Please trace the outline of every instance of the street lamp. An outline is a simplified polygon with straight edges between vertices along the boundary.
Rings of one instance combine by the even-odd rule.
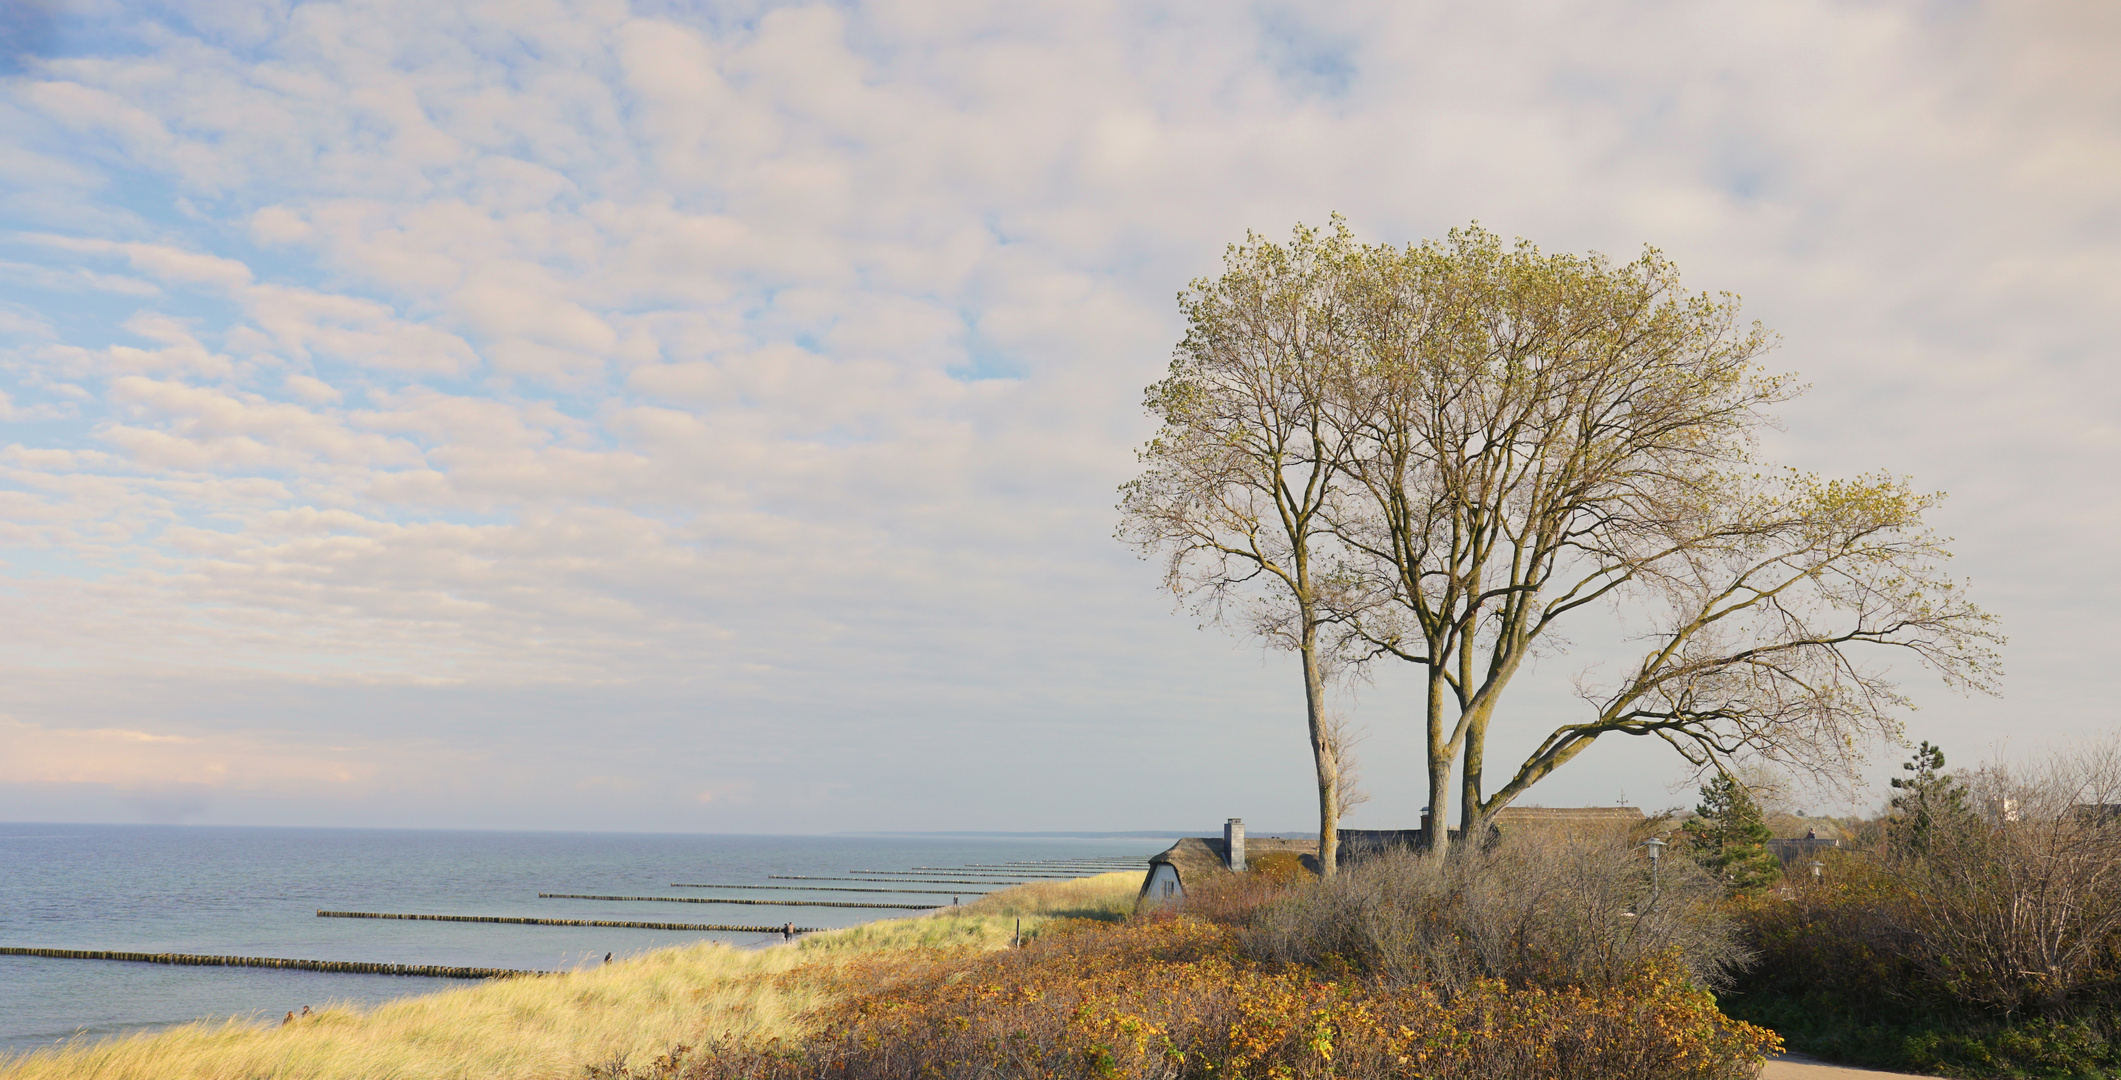
[[[1809,869],[1815,884],[1821,879],[1824,863],[1815,857],[1805,864]]]
[[[1666,845],[1666,841],[1654,836],[1642,842],[1642,846],[1646,848],[1652,869],[1653,903],[1659,898],[1660,892],[1658,869],[1662,850]]]

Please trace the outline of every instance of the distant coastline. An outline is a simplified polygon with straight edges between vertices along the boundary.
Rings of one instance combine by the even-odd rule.
[[[834,833],[829,835],[856,837],[914,837],[1032,839],[1049,838],[1072,839],[1142,838],[1175,840],[1184,836],[1221,836],[1222,825],[1218,823],[1197,828],[1175,830],[1010,832],[1006,831],[849,831]],[[1250,829],[1252,836],[1290,838],[1317,836],[1316,828],[1306,829],[1276,830]]]
[[[845,831],[828,834],[840,836],[883,837],[957,837],[980,838],[1069,838],[1093,839],[1116,838],[1176,838],[1194,834],[1185,830],[1087,831],[1055,831],[889,830],[885,831]],[[1199,834],[1219,831],[1219,826]]]

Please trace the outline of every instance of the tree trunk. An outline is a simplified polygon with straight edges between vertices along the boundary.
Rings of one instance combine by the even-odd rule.
[[[1429,674],[1429,692],[1427,704],[1427,737],[1429,812],[1423,838],[1424,845],[1431,858],[1440,859],[1448,852],[1449,840],[1446,815],[1449,802],[1449,785],[1453,754],[1444,734],[1445,683],[1440,672],[1431,667]]]
[[[1484,702],[1476,707],[1466,724],[1462,775],[1462,814],[1461,841],[1475,845],[1484,841],[1486,824],[1489,814],[1485,808],[1482,786],[1484,765],[1485,733],[1491,708]]]
[[[1300,612],[1303,623],[1300,647],[1310,734],[1314,754],[1320,811],[1318,863],[1322,878],[1331,878],[1337,871],[1340,760],[1325,705],[1323,678],[1317,654],[1317,622],[1307,604]]]

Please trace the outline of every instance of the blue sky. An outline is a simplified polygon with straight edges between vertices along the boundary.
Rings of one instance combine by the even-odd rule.
[[[1886,469],[1952,495],[1937,518],[1976,594],[2011,634],[2004,698],[1961,700],[1910,671],[1911,732],[1965,759],[2046,753],[2112,734],[2121,390],[2109,328],[2121,301],[2121,79],[2108,61],[2121,21],[2098,3],[1015,3],[81,3],[12,6],[0,40],[0,575],[0,819],[767,831],[1196,827],[1236,814],[1267,828],[1311,819],[1296,676],[1288,661],[1173,611],[1153,569],[1111,541],[1115,495],[1150,427],[1138,404],[1180,332],[1172,296],[1234,240],[1344,213],[1364,238],[1405,243],[1472,220],[1554,250],[1666,251],[1698,288],[1735,291],[1784,341],[1769,361],[1812,384],[1765,444],[1772,459],[1834,476]],[[1404,675],[1388,670],[1349,697],[1372,799],[1350,824],[1407,825],[1422,801]],[[1677,763],[1650,746],[1609,744],[1570,765],[1533,798],[1548,804],[1689,802]],[[1601,658],[1595,633],[1517,690],[1491,760],[1568,716],[1570,677]]]

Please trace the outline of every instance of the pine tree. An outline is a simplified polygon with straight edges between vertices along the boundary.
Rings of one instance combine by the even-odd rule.
[[[1719,774],[1701,788],[1702,800],[1693,818],[1681,826],[1695,861],[1724,882],[1731,895],[1757,893],[1771,886],[1781,872],[1780,861],[1765,845],[1771,835],[1762,810],[1744,785],[1727,774]]]
[[[1965,802],[1967,790],[1942,770],[1947,760],[1940,749],[1924,740],[1911,760],[1903,764],[1902,769],[1913,776],[1891,779],[1891,787],[1902,793],[1890,799],[1893,812],[1889,833],[1895,852],[1904,855],[1919,855],[1927,852],[1939,834],[1962,822],[1971,813]]]

